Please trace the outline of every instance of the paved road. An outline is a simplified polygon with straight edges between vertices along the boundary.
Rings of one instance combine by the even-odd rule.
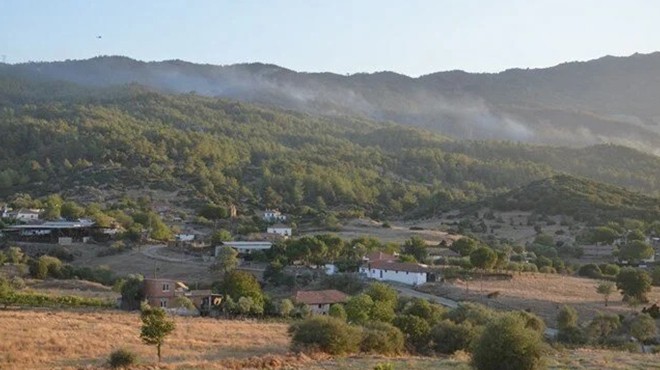
[[[401,295],[409,297],[425,299],[432,301],[449,308],[456,308],[459,306],[459,302],[454,300],[426,293],[420,292],[415,290],[410,287],[398,284],[394,284],[390,283],[391,286],[398,291]],[[546,328],[544,333],[546,337],[551,338],[557,338],[558,330],[554,328]]]

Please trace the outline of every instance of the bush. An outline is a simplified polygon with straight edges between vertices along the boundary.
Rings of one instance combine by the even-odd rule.
[[[599,266],[595,264],[587,264],[582,266],[581,266],[578,271],[578,275],[583,277],[587,277],[595,279],[599,279],[601,278],[603,273],[602,272]]]
[[[525,328],[525,321],[520,315],[508,314],[500,317],[488,325],[481,336],[476,340],[473,354],[472,363],[477,370],[534,370],[542,367],[543,346],[541,334],[534,330]]]
[[[415,351],[419,353],[423,353],[427,351],[428,346],[430,339],[430,333],[431,329],[427,321],[417,316],[407,314],[397,316],[394,320],[394,325],[401,330],[404,336],[406,344],[410,350]]]
[[[312,351],[319,350],[334,355],[356,353],[359,349],[361,337],[360,329],[350,325],[339,319],[326,316],[317,316],[292,325],[289,329],[289,333],[292,334],[292,349],[295,351]]]
[[[586,333],[580,327],[575,326],[561,329],[558,331],[557,340],[562,343],[575,346],[585,345],[588,341],[588,337]]]
[[[113,351],[110,355],[108,362],[111,368],[115,369],[127,367],[133,365],[137,362],[137,355],[134,353],[125,349],[120,349]]]
[[[393,364],[391,363],[379,363],[372,369],[375,370],[393,370],[395,369]]]
[[[620,267],[614,264],[601,264],[599,267],[604,275],[613,276],[617,276],[620,271]]]
[[[347,321],[347,315],[343,305],[341,304],[332,304],[330,307],[329,311],[329,315],[332,317],[340,319],[343,321]]]
[[[52,256],[57,258],[62,261],[66,261],[69,262],[73,261],[75,257],[74,256],[72,252],[67,248],[63,246],[57,246],[53,248],[48,252],[48,256]]]
[[[15,290],[20,290],[25,288],[27,286],[26,285],[25,281],[21,278],[17,276],[14,276],[10,281],[11,287]]]
[[[118,241],[113,243],[112,244],[109,248],[100,250],[97,254],[98,257],[102,257],[116,255],[121,253],[127,250],[126,244],[122,241]]]
[[[433,350],[439,353],[446,354],[451,354],[459,350],[468,350],[473,342],[479,336],[479,331],[468,322],[457,324],[449,320],[443,320],[431,329],[431,337],[433,344]]]
[[[557,316],[557,326],[559,330],[567,329],[570,328],[577,327],[578,323],[578,314],[576,310],[572,307],[564,304],[560,310]]]
[[[397,328],[389,324],[380,322],[372,322],[365,325],[362,334],[362,339],[360,345],[361,352],[374,353],[390,355],[394,355],[402,353],[404,348],[404,340],[403,333]]]

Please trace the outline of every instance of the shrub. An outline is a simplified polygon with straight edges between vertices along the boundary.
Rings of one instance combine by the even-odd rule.
[[[576,326],[561,329],[558,331],[557,340],[562,343],[577,346],[586,344],[588,341],[588,337],[586,333],[580,328]]]
[[[336,318],[325,316],[317,316],[294,324],[289,329],[289,333],[292,334],[292,349],[295,351],[310,351],[319,350],[333,355],[354,353],[358,352],[361,338],[360,329],[349,325],[341,320]]]
[[[578,321],[578,316],[577,312],[572,306],[564,305],[560,310],[557,316],[557,326],[559,330],[567,329],[570,328],[577,327]]]
[[[73,261],[75,257],[74,256],[72,252],[67,248],[63,246],[57,246],[48,251],[48,255],[55,257],[62,261],[66,261],[69,262]]]
[[[380,322],[372,322],[365,325],[362,332],[362,339],[360,345],[361,352],[374,353],[392,355],[402,353],[404,348],[404,340],[403,333],[397,328],[389,324]]]
[[[543,346],[542,337],[537,331],[525,328],[525,321],[519,315],[507,314],[498,318],[487,326],[481,336],[476,340],[473,355],[472,362],[477,370],[534,370],[542,367]]]
[[[417,316],[407,314],[397,316],[394,320],[394,325],[401,330],[404,335],[405,341],[409,349],[421,353],[423,353],[427,351],[430,338],[430,331],[431,329],[427,321]]]
[[[330,306],[329,313],[330,316],[335,318],[340,319],[345,322],[347,318],[347,315],[343,305],[341,304],[334,304]]]
[[[393,364],[391,363],[379,363],[372,369],[375,370],[393,370],[395,369]]]
[[[115,369],[120,368],[124,368],[133,365],[137,362],[137,355],[129,350],[123,349],[114,350],[110,355],[108,362],[111,368]]]
[[[581,266],[578,271],[578,275],[583,277],[587,277],[595,279],[600,279],[602,276],[602,272],[599,266],[595,264],[588,264]]]
[[[601,264],[599,267],[604,275],[615,276],[620,272],[620,267],[614,264]]]
[[[15,276],[11,279],[10,283],[12,288],[16,290],[20,290],[25,288],[27,286],[26,285],[25,281],[21,278],[17,276]]]
[[[371,310],[374,304],[374,303],[371,297],[365,294],[361,294],[356,296],[351,297],[346,304],[345,308],[347,316],[348,321],[355,324],[361,324],[367,322],[370,318]]]
[[[457,323],[461,323],[466,321],[476,326],[481,325],[485,325],[491,322],[496,317],[496,313],[492,310],[482,305],[474,303],[465,302],[460,304],[457,308],[450,310],[444,317]]]
[[[430,335],[433,343],[433,350],[439,353],[446,354],[451,354],[459,350],[468,350],[473,342],[479,336],[479,330],[467,322],[457,324],[449,320],[443,320],[432,328]]]
[[[628,267],[621,270],[617,277],[616,286],[624,295],[624,301],[629,301],[631,298],[636,299],[640,302],[644,303],[648,301],[646,294],[651,290],[651,277],[644,271],[629,267]]]

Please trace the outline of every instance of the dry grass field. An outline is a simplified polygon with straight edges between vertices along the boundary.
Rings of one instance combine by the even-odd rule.
[[[427,370],[434,369],[469,369],[467,355],[459,355],[446,358],[412,357],[387,358],[375,356],[332,357],[321,355],[308,356],[289,352],[289,340],[286,323],[217,320],[208,318],[175,318],[177,327],[163,347],[163,362],[157,366],[155,348],[142,344],[139,338],[140,321],[137,314],[118,311],[70,310],[53,311],[37,310],[0,310],[0,369],[92,369],[107,368],[106,360],[110,352],[118,348],[126,348],[137,353],[141,361],[134,369],[329,369],[371,369],[378,363],[392,363],[395,369]],[[636,354],[598,350],[555,351],[548,356],[549,369],[660,369],[660,355]]]
[[[597,280],[552,274],[531,273],[515,274],[512,281],[469,281],[469,290],[465,281],[457,281],[452,283],[434,284],[424,288],[422,290],[455,300],[465,300],[478,302],[499,309],[528,309],[544,318],[550,326],[554,326],[557,313],[562,304],[572,305],[578,311],[581,320],[590,320],[598,311],[614,313],[630,312],[632,309],[621,301],[621,296],[618,292],[610,296],[609,306],[605,308],[603,297],[596,293]],[[660,288],[654,287],[649,297],[652,302],[660,302]],[[496,291],[501,292],[497,298],[489,299],[485,295]]]

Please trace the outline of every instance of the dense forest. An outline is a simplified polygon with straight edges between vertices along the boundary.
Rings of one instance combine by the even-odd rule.
[[[304,207],[361,212],[374,217],[391,216],[425,216],[511,190],[536,180],[564,173],[581,176],[657,196],[660,183],[660,158],[620,146],[602,145],[580,149],[536,146],[507,142],[456,141],[440,135],[391,123],[336,116],[317,116],[190,94],[178,95],[163,94],[135,85],[106,88],[94,88],[59,82],[42,82],[4,77],[0,79],[0,129],[3,134],[3,144],[0,148],[0,197],[23,191],[37,195],[56,193],[79,195],[83,188],[122,191],[129,188],[179,190],[185,199],[224,204],[233,203],[241,207],[277,207],[290,212],[302,212]]]

